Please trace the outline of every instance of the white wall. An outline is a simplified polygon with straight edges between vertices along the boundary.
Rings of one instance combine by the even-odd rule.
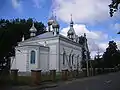
[[[16,47],[15,60],[13,63],[14,65],[13,66],[17,68],[17,70],[18,68],[20,72],[32,71],[30,70],[34,69],[38,69],[40,67],[38,67],[39,53],[39,47],[35,46],[24,46],[22,47]],[[35,59],[35,64],[31,64],[30,61],[31,52],[33,49],[36,53],[36,57],[35,55],[36,59],[35,57],[36,61]]]
[[[26,67],[27,59],[27,54],[28,54],[27,50],[20,49],[20,51],[16,50],[16,54],[15,58],[16,56],[14,63],[15,64],[17,65],[15,65],[18,70],[19,68],[19,71],[24,72],[26,71]]]
[[[74,44],[70,43],[69,43],[66,41],[60,40],[60,44],[59,43],[59,38],[55,38],[51,39],[43,39],[39,41],[40,44],[44,44],[46,41],[46,43],[50,50],[49,53],[49,70],[52,69],[56,69],[58,71],[62,70],[64,68],[68,68],[69,70],[69,67],[66,60],[66,63],[63,67],[63,54],[62,56],[63,52],[63,47],[68,55],[69,55],[71,51],[72,50],[73,50],[72,54],[75,54],[74,58],[74,62],[73,63],[75,64],[72,65],[73,69],[76,69],[77,67],[77,55],[79,55],[79,62],[78,60],[79,64],[80,67],[81,56],[82,58],[81,54],[81,50],[82,52],[81,46],[78,46]],[[60,57],[59,54],[59,50],[60,52]],[[44,63],[45,66],[45,62],[41,62]],[[60,49],[59,46],[59,44],[60,45]],[[45,56],[41,57],[44,58],[44,57]]]
[[[33,46],[35,47],[31,46],[27,47],[27,49],[26,53],[29,53],[27,54],[21,55],[21,54],[17,56],[17,60],[19,61],[21,61],[21,59],[25,59],[21,62],[20,63],[20,67],[18,68],[21,68],[22,71],[23,68],[27,70],[25,71],[30,71],[32,69],[43,69],[41,70],[46,71],[52,69],[56,69],[57,71],[61,70],[65,68],[69,69],[69,67],[67,61],[67,59],[65,65],[63,65],[63,47],[65,50],[66,54],[69,55],[71,51],[72,50],[73,50],[72,54],[75,54],[74,59],[74,64],[72,66],[73,69],[77,69],[74,66],[78,67],[77,66],[77,55],[79,55],[79,61],[78,61],[80,65],[81,57],[82,57],[81,54],[81,50],[82,52],[81,46],[76,45],[68,42],[68,41],[60,39],[60,40],[59,42],[59,37],[54,37],[56,38],[41,39],[38,41],[36,41],[37,44],[41,44],[45,45],[45,41],[46,42],[46,46],[50,48],[48,49],[47,47],[47,49],[42,46],[35,46],[37,47]],[[30,64],[30,54],[31,50],[35,50],[37,54],[36,55],[37,58],[35,59],[37,59],[35,64],[33,65],[34,64]],[[67,55],[68,61],[69,59],[69,58]],[[60,52],[60,57],[59,55]],[[21,66],[22,65],[23,63],[23,66]],[[60,49],[59,47],[60,45]],[[23,50],[25,50],[24,48]],[[26,68],[25,66],[26,64]]]
[[[27,58],[29,65],[28,63],[29,67],[28,65],[29,69],[28,71],[35,70],[33,69],[38,69],[38,61],[39,57],[38,59],[38,53],[39,49],[34,47],[29,47],[28,53],[29,52],[28,56],[28,60]],[[34,50],[35,52],[35,64],[31,64],[30,62],[31,58],[31,51]]]
[[[11,57],[11,69],[16,69],[16,61],[15,57]]]
[[[49,69],[57,69],[57,64],[56,66],[57,62],[57,52],[56,48],[57,48],[56,44],[54,45],[50,45],[49,48],[50,46],[49,58],[50,58],[49,65]]]
[[[58,45],[59,39],[58,38],[54,38],[52,39],[43,39],[39,41],[40,44],[44,44],[46,41],[46,43],[49,48],[49,57],[48,55],[49,61],[48,60],[49,63],[49,70],[54,69],[58,70],[59,69],[58,66],[59,65],[58,62],[59,62],[58,55]],[[45,54],[44,56],[42,56],[44,59]],[[45,63],[44,61],[43,63]]]
[[[79,60],[78,58],[79,66],[80,68],[80,63],[82,55],[81,57],[82,54],[81,53],[82,50],[80,46],[77,46],[75,45],[62,40],[60,40],[60,69],[70,69],[69,66],[71,65],[72,67],[72,69],[77,69],[77,57],[79,54]],[[71,50],[72,52],[71,55],[76,54],[74,56],[73,65],[72,63],[72,59],[71,57],[71,61],[70,65],[68,64],[69,62],[69,57]],[[65,63],[63,66],[63,54],[64,51],[65,50],[67,56],[66,57],[68,58],[65,58]],[[63,47],[64,49],[63,51]],[[72,51],[72,50],[73,50],[74,51]],[[67,61],[68,59],[68,62]]]
[[[49,69],[49,49],[48,48],[44,48],[40,47],[40,51],[39,56],[40,54],[39,61],[39,66],[38,67],[44,72],[48,71]]]

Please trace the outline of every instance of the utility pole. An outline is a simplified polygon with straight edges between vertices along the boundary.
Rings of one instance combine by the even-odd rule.
[[[89,77],[89,61],[88,60],[86,61],[87,67],[87,77]]]

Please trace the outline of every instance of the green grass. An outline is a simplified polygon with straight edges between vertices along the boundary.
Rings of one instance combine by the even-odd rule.
[[[13,85],[28,85],[32,84],[32,77],[30,76],[18,76],[18,82],[17,83],[12,81]],[[41,82],[50,82],[48,81],[52,82],[51,81],[50,73],[45,73],[41,75]],[[58,72],[56,73],[55,82],[61,81],[59,80],[62,80],[62,77],[61,72]],[[68,76],[68,78],[72,78],[72,76],[69,71]],[[84,74],[83,73],[79,73],[80,77],[84,77]]]
[[[30,85],[32,80],[31,81],[31,77],[29,76],[18,76],[18,81],[13,81],[11,78],[11,83],[14,85]]]
[[[41,75],[41,80],[42,82],[47,81],[51,80],[50,79],[50,77],[49,73],[45,73]]]
[[[56,74],[56,81],[61,80],[61,74],[62,73],[58,72]]]
[[[18,83],[21,84],[26,85],[31,84],[32,81],[31,76],[18,76]]]

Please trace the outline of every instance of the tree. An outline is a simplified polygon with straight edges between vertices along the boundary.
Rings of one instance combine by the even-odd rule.
[[[103,57],[104,63],[107,68],[113,68],[114,67],[120,63],[120,52],[117,47],[116,43],[113,41],[109,41],[109,42],[108,46],[109,45],[106,49],[106,52],[104,52]]]
[[[0,74],[1,78],[0,77],[0,82],[3,83],[1,79],[4,81],[4,77],[3,79],[2,76],[7,75],[9,75],[10,63],[10,58],[8,58],[15,55],[15,47],[19,41],[20,42],[22,39],[23,34],[25,36],[25,40],[26,39],[30,38],[30,35],[29,30],[31,27],[33,20],[30,18],[26,20],[24,19],[13,19],[9,20],[1,19],[0,22]],[[37,33],[36,34],[38,35],[42,33],[46,32],[44,24],[41,22],[36,22],[38,21],[34,22],[35,26],[37,30]]]
[[[14,53],[14,48],[17,44],[18,41],[19,43],[22,39],[23,34],[24,35],[26,40],[27,39],[30,37],[29,32],[29,28],[30,30],[33,20],[30,18],[26,20],[24,19],[13,19],[9,20],[1,19],[0,22],[0,60],[1,60],[5,57],[12,56],[16,53]],[[44,28],[45,28],[44,24],[41,23],[43,22],[39,22],[35,21],[34,24],[35,22],[35,26],[38,31],[37,30],[37,35],[38,35],[42,33],[46,32]]]
[[[109,5],[110,11],[110,15],[112,18],[113,15],[118,9],[120,2],[120,0],[112,0],[111,4]]]

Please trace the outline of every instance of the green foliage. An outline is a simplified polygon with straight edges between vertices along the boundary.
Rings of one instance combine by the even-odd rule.
[[[9,20],[1,19],[0,22],[0,60],[4,59],[3,58],[3,57],[7,57],[12,56],[16,53],[14,53],[14,48],[17,44],[18,41],[19,43],[22,39],[23,34],[24,35],[26,40],[27,39],[31,36],[29,36],[30,32],[29,34],[29,28],[30,30],[33,20],[30,18],[26,20],[24,19],[17,19]],[[44,24],[43,24],[40,22],[36,22],[38,21],[34,22],[35,24],[35,26],[38,31],[37,30],[37,35],[41,34],[42,33],[46,32],[44,28],[45,28]]]
[[[104,62],[102,56],[98,54],[98,56],[97,54],[94,58],[93,67],[96,68],[103,68],[104,66]]]
[[[113,12],[114,14],[118,9],[120,2],[120,0],[112,0],[112,2],[109,6],[110,10],[110,14],[111,18],[113,16]]]
[[[95,55],[94,60],[89,61],[89,65],[91,62],[91,66],[94,68],[113,68],[119,65],[120,63],[120,50],[118,50],[116,43],[113,41],[109,41],[108,46],[106,49],[106,50],[103,55],[101,55],[97,54],[99,55]],[[83,67],[86,67],[86,62],[82,62]]]
[[[109,41],[109,45],[106,49],[106,53],[105,51],[103,55],[104,63],[105,65],[103,66],[107,67],[112,68],[118,65],[119,63],[120,65],[120,52],[117,47],[116,43],[113,41]]]

